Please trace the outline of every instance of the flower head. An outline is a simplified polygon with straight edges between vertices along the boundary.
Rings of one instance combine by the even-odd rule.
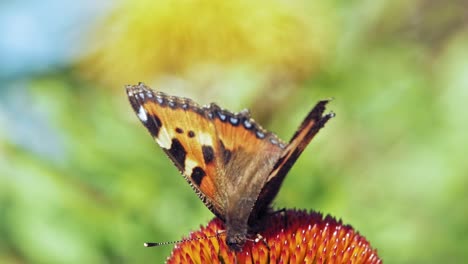
[[[185,240],[175,246],[171,255],[166,263],[382,263],[376,251],[363,236],[359,235],[350,225],[344,225],[330,216],[323,217],[321,213],[295,210],[288,210],[283,213],[278,213],[267,216],[264,229],[258,234],[264,239],[255,239],[256,237],[246,243],[242,251],[237,253],[229,250],[222,235],[218,235],[220,231],[224,230],[224,224],[221,220],[214,218],[208,225],[193,233]]]

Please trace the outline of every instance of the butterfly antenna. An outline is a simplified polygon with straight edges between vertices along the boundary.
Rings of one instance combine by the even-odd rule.
[[[145,242],[144,245],[146,247],[154,247],[167,245],[176,244],[184,242],[196,241],[201,240],[215,238],[217,238],[224,233],[217,232],[217,233],[218,234],[209,236],[192,238],[184,239],[175,241],[163,242]]]

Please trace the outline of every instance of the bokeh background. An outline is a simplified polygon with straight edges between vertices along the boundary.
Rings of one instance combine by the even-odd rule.
[[[69,1],[48,0],[44,1],[3,1],[0,8],[0,263],[161,263],[173,247],[143,248],[143,241],[176,241],[213,217],[141,125],[129,105],[123,86],[143,81],[154,88],[171,94],[193,98],[203,104],[215,102],[232,111],[250,108],[255,119],[287,141],[317,99],[335,97],[329,108],[338,114],[308,147],[287,177],[275,202],[276,207],[312,209],[333,215],[352,225],[372,243],[386,263],[462,263],[468,259],[468,164],[467,159],[468,103],[468,2],[463,0],[445,1],[428,0],[406,1],[238,1],[234,2],[188,1]]]

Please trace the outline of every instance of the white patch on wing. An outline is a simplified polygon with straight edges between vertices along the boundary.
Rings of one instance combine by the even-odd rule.
[[[198,139],[201,145],[204,145],[213,146],[213,142],[212,137],[210,134],[206,133],[199,133],[198,135]]]
[[[198,164],[198,163],[191,159],[187,158],[185,161],[185,166],[184,171],[186,175],[190,175],[192,172],[194,167],[195,168]]]
[[[147,122],[148,118],[146,111],[143,106],[140,105],[139,109],[137,114],[140,120],[145,123]]]
[[[172,139],[171,137],[164,126],[161,126],[160,128],[159,135],[156,139],[155,137],[157,143],[163,148],[166,149],[171,149]]]

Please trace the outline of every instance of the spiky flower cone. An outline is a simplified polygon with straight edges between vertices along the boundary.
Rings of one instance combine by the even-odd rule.
[[[288,210],[284,213],[271,214],[266,221],[266,228],[259,233],[266,239],[258,242],[248,241],[245,245],[242,252],[237,253],[229,250],[227,246],[223,235],[216,237],[217,233],[225,228],[223,222],[218,219],[214,219],[206,226],[191,234],[189,238],[194,240],[185,241],[176,245],[166,263],[292,263],[382,263],[376,251],[363,236],[359,235],[350,225],[344,225],[330,216],[323,217],[321,213],[292,210]],[[197,238],[212,236],[212,238],[202,239]]]

